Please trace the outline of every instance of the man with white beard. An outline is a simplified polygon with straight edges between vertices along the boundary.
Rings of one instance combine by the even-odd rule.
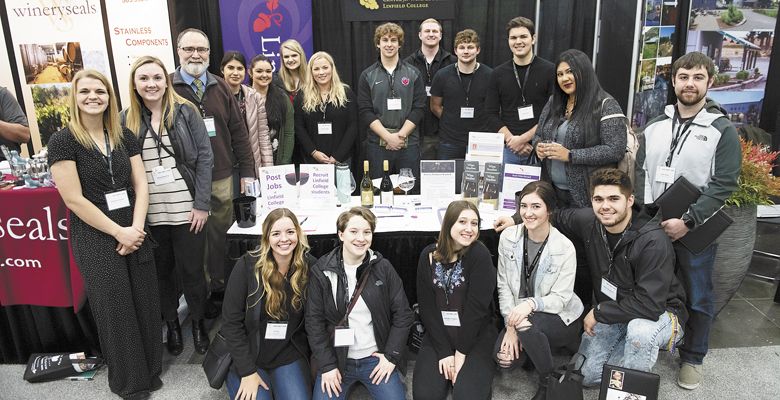
[[[208,72],[210,47],[208,38],[203,31],[191,28],[181,32],[177,39],[177,53],[181,64],[171,76],[174,88],[177,93],[191,102],[198,108],[205,123],[210,140],[214,157],[212,172],[211,214],[206,225],[207,239],[205,267],[210,279],[209,288],[211,292],[210,301],[206,308],[206,317],[215,318],[219,311],[213,304],[214,299],[220,300],[225,288],[226,242],[226,233],[232,223],[233,167],[234,162],[238,163],[242,193],[245,181],[252,181],[256,175],[247,129],[240,113],[239,107],[226,82],[221,78]],[[208,341],[207,331],[203,329],[202,336]],[[197,326],[193,326],[193,335],[195,336]]]

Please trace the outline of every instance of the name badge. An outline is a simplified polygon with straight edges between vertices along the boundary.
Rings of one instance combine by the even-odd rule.
[[[109,212],[110,211],[130,207],[130,203],[128,194],[126,189],[124,189],[105,193],[105,197]]]
[[[319,123],[317,124],[318,128],[318,134],[325,134],[329,135],[332,134],[332,123],[327,122],[329,123]]]
[[[518,117],[520,121],[534,118],[533,106],[529,105],[529,106],[518,107]]]
[[[350,328],[341,328],[337,327],[334,332],[334,346],[337,347],[352,346],[355,342],[355,333],[354,329]]]
[[[601,292],[613,300],[616,301],[617,297],[617,286],[616,286],[608,280],[606,278],[602,278],[601,285]]]
[[[671,167],[662,166],[658,166],[656,170],[655,179],[656,182],[667,183],[674,183],[675,177],[675,169]]]
[[[461,107],[460,116],[462,118],[467,118],[469,119],[474,118],[474,107]]]
[[[203,119],[208,133],[209,138],[210,137],[215,137],[216,135],[215,121],[213,117],[206,117]]]
[[[287,322],[268,322],[266,325],[265,339],[274,340],[284,340],[286,337],[286,335],[288,324]]]
[[[461,326],[458,313],[457,311],[441,311],[442,317],[443,322],[445,326],[450,326],[459,327]]]
[[[430,93],[431,87],[432,86],[425,86],[426,93],[429,98],[431,95],[431,91]]]
[[[153,168],[152,173],[153,183],[156,185],[162,185],[175,182],[175,179],[171,168],[166,168],[161,166],[157,166]]]
[[[401,98],[388,98],[387,101],[387,109],[390,110],[401,110],[402,108],[402,103]]]

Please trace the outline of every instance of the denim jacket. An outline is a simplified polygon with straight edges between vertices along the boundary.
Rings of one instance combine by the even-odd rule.
[[[533,283],[535,296],[533,298],[537,305],[537,312],[544,312],[558,315],[566,325],[571,324],[583,313],[583,303],[573,291],[574,282],[576,273],[576,261],[574,245],[569,240],[555,228],[551,227],[547,244],[542,252]],[[500,309],[502,315],[506,321],[512,308],[525,299],[519,296],[522,274],[523,234],[523,225],[515,225],[504,230],[501,235],[498,248],[499,254],[497,284]]]

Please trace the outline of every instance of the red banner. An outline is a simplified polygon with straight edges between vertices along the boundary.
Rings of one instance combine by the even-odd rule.
[[[0,306],[21,304],[58,307],[73,306],[77,311],[83,303],[85,298],[83,281],[73,259],[68,242],[68,228],[67,209],[55,188],[40,188],[36,189],[8,189],[0,191]]]

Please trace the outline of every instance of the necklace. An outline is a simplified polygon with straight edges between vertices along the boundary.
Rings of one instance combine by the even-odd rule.
[[[574,101],[569,100],[567,103],[565,110],[565,117],[568,119],[572,115],[574,107],[576,106],[576,98]]]

